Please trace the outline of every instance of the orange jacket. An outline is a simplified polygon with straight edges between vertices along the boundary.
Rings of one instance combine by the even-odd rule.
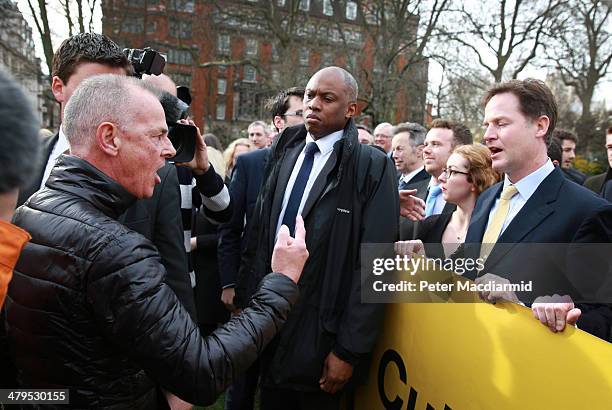
[[[8,285],[12,277],[13,269],[17,261],[22,249],[31,238],[27,232],[16,226],[10,223],[0,220],[0,307],[2,307],[7,291]]]

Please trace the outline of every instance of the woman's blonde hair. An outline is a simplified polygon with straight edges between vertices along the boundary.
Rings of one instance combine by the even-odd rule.
[[[228,173],[232,170],[235,154],[235,150],[237,146],[245,146],[249,148],[249,150],[253,150],[253,145],[251,141],[247,138],[238,138],[230,143],[223,153],[224,158],[226,166],[226,172]]]
[[[208,158],[210,163],[213,167],[216,173],[224,180],[226,175],[226,168],[224,158],[222,153],[213,147],[207,146],[207,150]]]
[[[468,181],[471,182],[476,189],[478,195],[501,179],[500,174],[492,168],[492,163],[490,150],[485,146],[476,142],[475,144],[462,145],[455,148],[453,152],[460,155],[468,161]]]

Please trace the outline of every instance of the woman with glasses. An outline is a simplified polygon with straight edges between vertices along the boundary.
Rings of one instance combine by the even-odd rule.
[[[396,243],[396,251],[401,255],[415,252],[422,253],[424,243],[425,253],[428,257],[448,257],[464,242],[473,209],[479,194],[498,181],[500,177],[498,173],[492,169],[490,151],[483,144],[471,144],[457,147],[447,161],[446,166],[439,178],[443,195],[446,202],[457,205],[456,211],[450,213],[433,215],[420,222],[417,232],[416,241],[404,241]]]

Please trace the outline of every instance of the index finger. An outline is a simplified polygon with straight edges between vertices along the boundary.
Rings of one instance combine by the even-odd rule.
[[[399,190],[399,193],[400,197],[407,197],[415,195],[417,193],[417,189],[409,189],[405,190]]]
[[[296,216],[295,235],[295,241],[298,241],[305,242],[305,237],[306,233],[303,219],[301,215]]]
[[[277,238],[277,244],[279,244],[283,246],[287,246],[289,237],[290,237],[289,230],[287,226],[286,225],[282,225],[279,231]]]

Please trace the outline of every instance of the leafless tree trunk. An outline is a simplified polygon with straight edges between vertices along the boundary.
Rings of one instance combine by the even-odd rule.
[[[52,70],[53,48],[47,13],[47,5],[45,0],[38,0],[38,14],[35,10],[32,1],[34,0],[28,0],[28,5],[31,11],[38,32],[42,43],[45,59],[49,74]]]

